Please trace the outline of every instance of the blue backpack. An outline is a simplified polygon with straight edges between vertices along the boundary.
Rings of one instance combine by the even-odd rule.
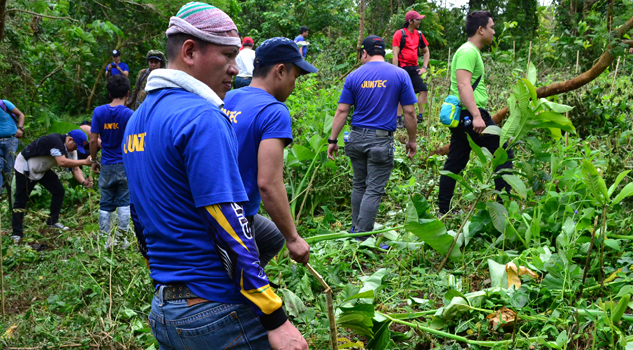
[[[459,125],[461,110],[462,110],[461,103],[458,97],[452,95],[448,95],[442,105],[440,112],[440,122],[450,128],[454,128]],[[478,85],[481,79],[481,75],[474,83],[472,86],[473,92],[474,92]],[[450,91],[450,83],[449,85],[449,93]]]

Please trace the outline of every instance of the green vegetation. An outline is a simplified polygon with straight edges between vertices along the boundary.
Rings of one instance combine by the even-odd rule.
[[[515,172],[503,175],[514,191],[501,194],[503,205],[494,201],[494,170],[507,156],[501,148],[494,154],[474,147],[469,167],[459,176],[451,214],[437,220],[435,201],[445,156],[429,153],[448,142],[450,132],[439,124],[437,116],[448,87],[446,58],[466,39],[461,30],[465,9],[443,7],[443,3],[375,0],[366,2],[365,34],[380,34],[388,41],[409,8],[428,16],[421,28],[430,42],[431,66],[425,78],[429,84],[429,117],[418,129],[418,156],[408,161],[402,144],[397,144],[395,166],[380,207],[376,237],[359,244],[347,232],[350,226],[351,165],[345,156],[333,162],[326,159],[327,139],[344,78],[358,63],[355,53],[360,18],[357,2],[344,0],[316,0],[291,3],[273,0],[221,0],[215,3],[234,18],[243,34],[254,37],[256,44],[271,36],[295,37],[299,25],[310,26],[309,60],[321,69],[318,75],[301,78],[287,104],[293,116],[294,143],[285,152],[285,180],[299,231],[312,246],[310,263],[333,289],[340,348],[395,349],[511,349],[633,349],[633,247],[632,186],[633,146],[633,56],[625,56],[624,38],[609,34],[633,15],[631,0],[588,1],[560,0],[541,8],[536,1],[471,1],[472,9],[489,8],[499,14],[495,44],[484,53],[491,113],[510,105],[510,115],[496,132],[514,146]],[[67,192],[60,220],[72,229],[62,234],[44,226],[50,194],[36,186],[25,222],[27,245],[14,246],[10,241],[10,212],[4,196],[0,207],[5,316],[0,323],[1,347],[158,349],[146,321],[153,292],[146,264],[135,248],[106,252],[97,236],[99,190],[79,187],[63,172]],[[27,142],[65,125],[89,118],[93,107],[107,102],[102,72],[112,48],[120,48],[133,76],[145,66],[144,57],[148,49],[162,48],[169,15],[175,13],[183,1],[123,1],[9,0],[0,50],[0,97],[10,100],[26,113]],[[287,312],[314,349],[331,349],[325,292],[306,267],[292,263],[284,251],[266,267],[269,278],[280,287]],[[597,78],[572,92],[538,99],[538,88],[574,78],[589,69],[615,40],[614,61]],[[377,241],[385,241],[392,247],[387,251],[377,248]],[[407,135],[401,130],[395,137],[403,142]]]

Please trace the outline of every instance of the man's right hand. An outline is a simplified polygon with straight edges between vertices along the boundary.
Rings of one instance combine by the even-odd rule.
[[[268,331],[268,340],[273,350],[307,350],[308,346],[306,341],[298,330],[288,320],[278,328]]]
[[[339,147],[338,144],[329,144],[328,149],[328,158],[332,160],[333,161],[335,161],[335,157],[339,156],[338,155],[338,151]]]
[[[97,162],[93,163],[91,163],[91,167],[93,172],[97,174],[101,173],[100,172],[100,164]]]
[[[406,151],[409,158],[413,158],[417,152],[417,146],[415,141],[408,141],[405,146]]]
[[[485,130],[486,126],[486,125],[481,116],[480,115],[478,116],[473,116],[473,120],[472,125],[473,125],[473,129],[476,133],[480,134]]]
[[[310,247],[304,239],[297,235],[293,241],[287,240],[286,245],[288,249],[290,257],[295,261],[299,263],[305,264],[309,262],[310,250],[309,252]]]

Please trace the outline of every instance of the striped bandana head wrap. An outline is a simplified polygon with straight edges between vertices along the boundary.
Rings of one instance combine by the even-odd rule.
[[[206,42],[222,45],[240,47],[241,43],[239,37],[232,37],[224,36],[224,33],[234,30],[237,31],[237,27],[229,16],[221,10],[213,6],[199,2],[191,2],[181,7],[176,16],[172,16],[166,34],[168,36],[181,33],[188,34]]]

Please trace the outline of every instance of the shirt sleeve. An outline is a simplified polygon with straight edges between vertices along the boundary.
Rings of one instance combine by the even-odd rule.
[[[403,71],[403,74],[400,74],[402,85],[400,95],[400,104],[404,106],[408,105],[412,105],[417,103],[417,98],[415,94],[412,82],[407,73]]]
[[[292,141],[291,117],[287,107],[275,103],[263,109],[258,117],[258,122],[261,121],[259,124],[261,136],[261,140],[277,138],[278,139],[285,139],[285,146],[288,146]]]
[[[98,108],[96,108],[93,113],[93,117],[91,123],[91,132],[94,133],[100,134],[101,132],[99,119],[99,115]]]
[[[219,110],[209,108],[194,118],[181,129],[175,136],[174,145],[182,155],[188,179],[192,192],[195,206],[199,208],[218,203],[239,203],[248,201],[242,182],[238,166],[237,151],[237,140],[233,130],[228,121]]]
[[[428,42],[425,37],[423,33],[420,32],[421,37],[422,41],[419,43],[419,47],[422,48],[428,47]]]
[[[11,110],[15,109],[15,105],[11,103],[11,102],[7,100],[3,100],[3,101],[6,106],[8,111],[13,111]]]
[[[249,222],[244,215],[243,208],[237,203],[222,203],[198,209],[208,228],[208,232],[227,272],[240,292],[249,302],[253,310],[259,318],[262,325],[266,330],[274,330],[283,324],[288,319],[282,307],[282,301],[274,292],[270,286],[268,279],[259,261],[259,255]]]
[[[462,51],[460,56],[455,60],[455,70],[466,70],[473,73],[478,59],[478,55],[473,48],[466,48],[462,50]]]
[[[55,157],[64,155],[64,156],[68,157],[68,152],[67,154],[66,148],[64,144],[59,138],[55,137],[56,138],[52,138],[50,145],[50,151],[49,151],[51,156]]]
[[[402,31],[401,30],[397,30],[394,34],[393,36],[393,40],[392,45],[395,49],[395,47],[400,47],[400,43],[402,35]]]
[[[128,71],[129,73],[129,68],[127,64],[122,62],[119,64],[121,68],[124,71]]]
[[[352,85],[353,75],[349,75],[346,79],[339,99],[339,103],[350,104],[350,105],[354,104],[354,98],[352,90]]]

